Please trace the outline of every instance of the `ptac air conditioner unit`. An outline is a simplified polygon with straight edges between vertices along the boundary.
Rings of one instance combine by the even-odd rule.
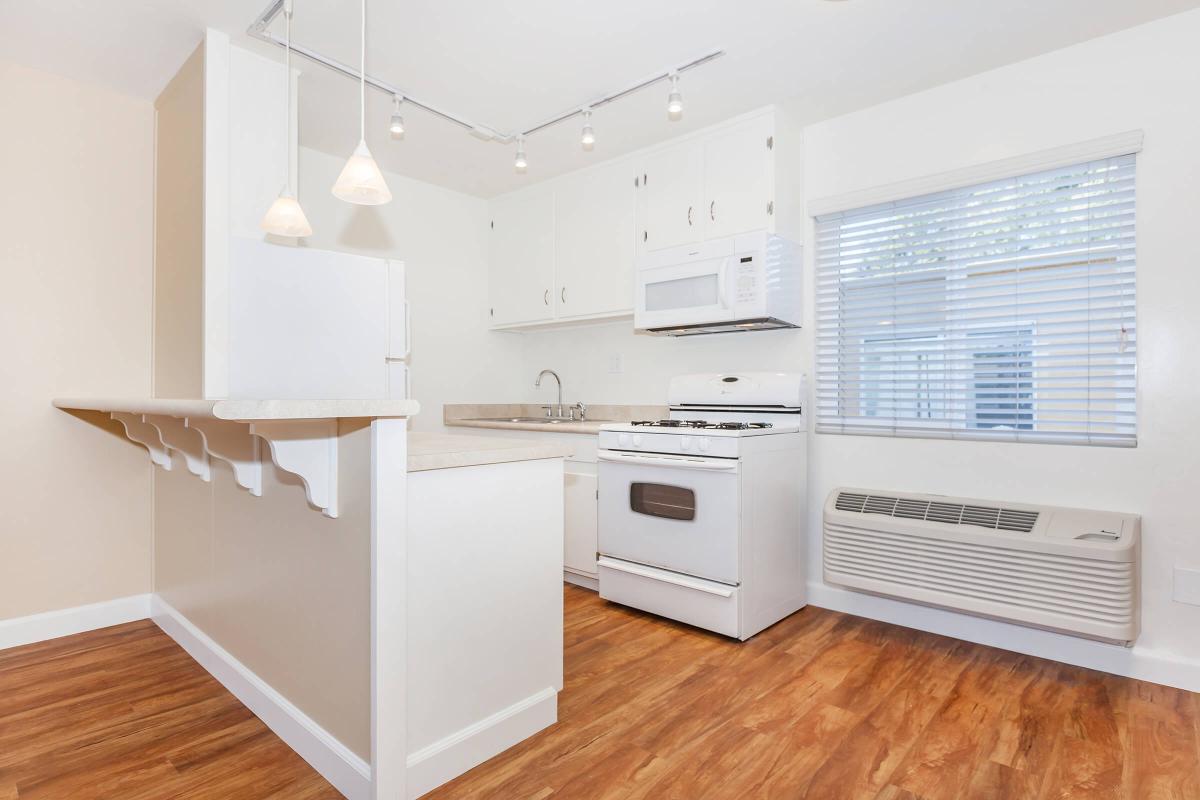
[[[928,495],[840,488],[830,493],[824,508],[823,557],[824,581],[858,590],[1120,644],[1130,644],[1139,632],[1139,561],[1140,519],[1137,515]]]

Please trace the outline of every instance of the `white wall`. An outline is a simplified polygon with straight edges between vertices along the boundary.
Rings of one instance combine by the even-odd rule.
[[[522,334],[520,402],[552,402],[554,388],[533,389],[533,382],[541,368],[556,369],[564,383],[564,400],[569,402],[664,405],[668,382],[671,375],[692,372],[744,370],[776,370],[803,371],[808,363],[807,338],[803,331],[788,330],[687,337],[660,337],[633,333],[631,320],[583,328]],[[609,371],[614,357],[620,357],[621,373]]]
[[[1113,665],[1140,659],[1183,661],[1190,684],[1200,687],[1200,608],[1172,601],[1172,567],[1200,568],[1200,537],[1196,536],[1193,498],[1200,473],[1200,432],[1195,425],[1200,389],[1190,358],[1200,337],[1200,241],[1192,234],[1200,217],[1200,103],[1200,11],[1194,11],[1079,45],[806,128],[806,195],[810,200],[883,185],[1140,128],[1147,138],[1138,166],[1139,446],[1132,450],[1073,446],[912,440],[823,435],[811,435],[810,531],[819,531],[821,504],[830,489],[844,484],[1133,511],[1144,515],[1143,633],[1132,653],[1117,657],[1066,638],[949,615],[934,615],[910,605],[870,603],[816,587],[818,601],[919,626],[938,626],[1023,649]],[[673,373],[699,369],[797,369],[811,364],[812,329],[669,341],[634,336],[626,323],[595,328],[524,335],[522,376],[531,378],[542,367],[561,369],[569,398],[593,402],[662,402],[666,377]],[[820,537],[811,534],[809,576],[820,582]],[[608,374],[609,356],[624,354],[624,374]],[[811,260],[807,289],[812,319]],[[522,400],[536,397],[531,387],[523,387]]]
[[[51,74],[0,62],[0,276],[0,340],[5,343],[0,369],[0,480],[4,519],[0,526],[0,620],[149,592],[151,581],[151,468],[145,449],[126,440],[117,425],[98,414],[72,415],[50,407],[52,397],[75,395],[147,395],[150,389],[154,107],[148,102]]]
[[[440,430],[443,404],[468,398],[499,402],[518,393],[521,338],[488,332],[487,243],[488,211],[484,200],[389,173],[385,176],[395,199],[388,205],[372,207],[350,205],[334,198],[329,191],[343,165],[343,159],[301,147],[298,195],[315,233],[303,241],[306,246],[404,260],[412,320],[412,397],[421,403],[421,412],[411,420],[413,430]],[[403,147],[403,142],[374,142],[372,147]]]
[[[1198,147],[1200,79],[1200,12],[1189,12],[810,127],[807,132],[807,193],[811,200],[1139,128],[1145,130],[1145,149],[1138,159],[1138,208],[1139,446],[1133,450],[1073,446],[877,439],[834,436],[814,436],[812,493],[815,500],[842,483],[1133,511],[1143,514],[1143,632],[1136,649],[1200,662],[1200,608],[1171,601],[1173,566],[1200,567],[1194,498],[1200,467],[1200,431],[1194,425],[1200,387],[1189,357],[1200,337],[1200,269],[1200,243],[1192,233],[1200,216],[1200,151]]]

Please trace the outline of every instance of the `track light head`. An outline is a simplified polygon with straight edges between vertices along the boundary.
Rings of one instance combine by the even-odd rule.
[[[595,135],[591,123],[591,119],[592,113],[590,109],[583,109],[583,116],[584,122],[581,134],[581,143],[582,147],[585,151],[589,151],[593,150],[595,142]]]
[[[677,121],[682,118],[683,112],[683,103],[681,94],[678,87],[679,81],[679,74],[676,72],[670,74],[671,88],[668,97],[667,107],[668,117],[671,121]]]
[[[394,95],[393,111],[390,119],[389,128],[389,133],[393,139],[403,139],[405,132],[404,119],[400,112],[401,105],[403,98],[398,95]]]
[[[515,171],[520,174],[526,173],[528,165],[524,148],[524,136],[518,136],[516,139],[516,153],[514,163]]]

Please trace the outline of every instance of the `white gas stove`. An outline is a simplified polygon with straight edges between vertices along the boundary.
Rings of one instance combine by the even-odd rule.
[[[806,459],[803,375],[792,373],[690,374],[672,379],[668,395],[669,419],[603,426],[599,439],[599,593],[606,598],[742,639],[747,638],[804,605],[804,581],[801,561]]]

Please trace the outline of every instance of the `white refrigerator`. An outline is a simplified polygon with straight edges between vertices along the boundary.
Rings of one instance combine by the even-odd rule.
[[[409,309],[406,298],[404,262],[312,248],[279,245],[255,239],[234,239],[231,245],[229,295],[228,397],[235,398],[343,399],[404,398],[410,397],[409,362],[411,354]]]

